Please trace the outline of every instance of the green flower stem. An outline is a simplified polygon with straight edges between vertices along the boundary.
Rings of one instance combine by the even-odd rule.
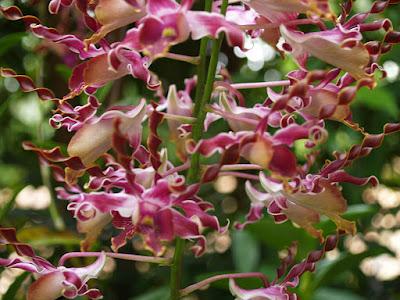
[[[183,239],[177,238],[175,247],[175,251],[173,259],[173,262],[171,266],[170,289],[170,300],[176,300],[180,299],[180,292],[182,273],[183,256],[184,252],[185,242]]]
[[[207,46],[209,41],[209,37],[203,37],[205,38],[201,39],[199,53],[200,61],[198,65],[197,72],[197,86],[195,96],[195,104],[199,103],[201,101],[203,88],[204,88],[205,79],[207,66]],[[212,0],[206,0],[205,3],[205,9],[203,10],[210,12],[212,8]],[[194,117],[198,115],[200,109],[200,105],[195,105],[193,113]]]
[[[51,172],[49,167],[45,165],[41,164],[40,165],[40,171],[42,179],[43,184],[47,187],[51,195],[51,201],[49,205],[49,210],[50,216],[56,229],[56,230],[61,231],[65,230],[65,224],[63,219],[59,212],[55,200],[56,202],[55,197],[53,192],[53,188],[51,182]]]
[[[196,123],[193,125],[192,134],[192,138],[195,142],[199,141],[202,137],[204,129],[204,123],[207,111],[206,107],[210,100],[213,90],[219,54],[222,43],[224,36],[225,35],[221,33],[218,39],[213,42],[210,60],[204,90],[201,85],[197,85],[197,91],[202,94],[200,101],[196,101],[194,111],[194,115],[197,119]],[[188,182],[195,182],[199,180],[200,172],[200,153],[193,153],[191,160],[191,166],[188,172]],[[228,0],[224,0],[221,6],[221,14],[225,15],[228,4]],[[203,59],[203,56],[200,58]]]
[[[200,60],[198,67],[197,84],[195,99],[195,105],[193,115],[197,120],[193,126],[192,138],[196,141],[201,139],[203,132],[203,126],[207,111],[206,110],[206,105],[210,100],[213,89],[220,48],[224,37],[222,33],[219,38],[213,42],[211,56],[208,68],[207,77],[205,77],[207,64],[207,46],[209,39],[204,37],[201,41],[199,54]],[[181,298],[180,291],[182,272],[183,257],[185,245],[185,241],[179,238],[176,240],[175,251],[173,261],[171,268],[170,291],[170,300],[177,300]],[[198,153],[195,153],[191,159],[191,165],[188,174],[188,182],[193,182],[197,181],[200,175],[200,157]],[[221,7],[221,14],[225,15],[228,5],[228,0],[223,0]],[[211,11],[212,5],[212,0],[206,0],[205,5],[205,11]]]

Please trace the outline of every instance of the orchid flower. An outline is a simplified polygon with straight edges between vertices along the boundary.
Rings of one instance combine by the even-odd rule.
[[[85,40],[85,44],[88,45],[97,43],[109,33],[117,29],[135,22],[145,16],[146,13],[144,0],[135,1],[115,0],[100,0],[94,4],[90,1],[82,1],[77,3],[87,19],[92,20],[89,14],[89,10],[93,11],[94,16],[93,20],[96,25],[94,26],[97,30],[91,37]],[[49,4],[49,11],[53,14],[57,14],[61,6],[68,7],[77,1],[71,0],[51,0]]]
[[[367,49],[361,42],[362,36],[358,29],[354,29],[348,30],[339,24],[335,29],[319,32],[314,32],[305,34],[291,30],[283,25],[280,28],[281,33],[287,44],[282,45],[283,50],[287,50],[291,52],[301,68],[306,68],[306,63],[308,55],[312,55],[349,73],[357,80],[368,76],[366,71],[369,61],[369,54]]]
[[[251,200],[251,208],[248,214],[246,223],[242,224],[236,224],[237,228],[242,228],[249,223],[255,222],[262,217],[264,208],[268,206],[268,213],[272,215],[277,223],[282,223],[289,219],[303,228],[312,235],[322,240],[323,239],[322,232],[313,226],[320,221],[320,215],[324,215],[328,217],[337,225],[338,229],[348,233],[355,234],[356,228],[354,222],[343,219],[340,215],[346,211],[347,204],[340,191],[336,183],[342,178],[351,180],[355,184],[363,185],[369,182],[376,184],[375,179],[358,179],[352,178],[344,174],[338,175],[336,179],[326,179],[319,176],[310,177],[304,180],[299,187],[292,185],[286,186],[282,183],[271,179],[261,172],[259,176],[260,182],[266,193],[260,192],[252,186],[248,180],[246,183],[246,190],[247,194]]]
[[[228,279],[231,293],[237,300],[298,299],[292,289],[298,286],[300,278],[307,271],[313,272],[317,262],[338,243],[338,236],[326,238],[321,250],[313,251],[300,263],[293,265],[296,252],[295,246],[290,247],[273,281],[269,282],[263,273],[224,274],[213,276],[183,289],[179,282],[185,241],[190,241],[194,256],[205,254],[208,230],[224,234],[230,224],[223,226],[212,212],[214,206],[201,197],[202,188],[220,176],[229,175],[247,179],[245,189],[250,202],[250,209],[244,222],[235,224],[236,230],[262,219],[265,209],[278,224],[290,220],[323,242],[325,234],[316,226],[323,216],[335,222],[338,233],[355,234],[355,222],[343,218],[348,206],[339,184],[350,183],[355,185],[378,184],[376,177],[359,178],[346,173],[345,168],[380,146],[385,136],[400,131],[400,124],[385,124],[382,133],[369,134],[352,120],[351,106],[359,89],[366,87],[373,89],[376,85],[375,70],[382,70],[378,60],[396,44],[400,42],[400,33],[395,32],[389,19],[370,20],[399,0],[374,1],[369,12],[352,14],[352,0],[343,4],[341,15],[337,18],[330,9],[328,0],[280,0],[207,1],[205,11],[194,10],[192,0],[78,0],[51,0],[48,7],[52,14],[75,3],[80,12],[78,24],[91,30],[94,34],[83,41],[80,37],[86,34],[65,34],[62,27],[48,28],[36,17],[24,14],[16,6],[0,7],[0,11],[6,19],[23,21],[28,31],[37,37],[69,51],[80,62],[73,68],[67,96],[58,98],[51,90],[36,85],[33,80],[10,69],[0,69],[1,76],[15,79],[23,92],[34,92],[42,101],[51,101],[56,107],[49,121],[52,127],[65,129],[73,135],[67,146],[67,155],[58,147],[46,150],[25,141],[24,148],[38,154],[41,163],[50,167],[57,183],[57,199],[67,201],[67,209],[76,221],[77,231],[84,236],[81,245],[82,252],[64,254],[57,267],[37,255],[30,246],[19,241],[13,228],[0,228],[0,244],[11,245],[20,257],[14,258],[0,258],[0,266],[30,271],[38,278],[28,289],[28,299],[56,299],[62,296],[73,299],[80,295],[99,300],[101,293],[96,289],[89,289],[87,283],[92,278],[97,278],[104,265],[106,256],[164,264],[171,263],[171,299],[176,300],[217,280]],[[221,44],[225,37],[228,46],[243,48],[245,33],[252,38],[260,37],[281,51],[291,53],[300,68],[287,74],[285,79],[272,82],[232,83],[228,69],[217,70]],[[145,83],[151,95],[137,104],[102,108],[95,94],[97,89],[129,74]],[[343,153],[335,152],[333,160],[319,166],[319,146],[325,142],[329,134],[327,125],[331,120],[344,123],[364,135],[363,141]],[[152,63],[159,58],[170,58],[198,65],[198,75],[186,80],[184,90],[177,90],[178,83],[170,84],[165,94],[159,78],[150,69]],[[119,231],[110,239],[113,252],[84,252],[91,248],[107,226]],[[145,246],[156,258],[115,253],[134,238],[140,238]],[[201,40],[198,58],[170,52],[171,48],[190,39]],[[94,264],[78,268],[65,267],[64,263],[69,257],[98,257]],[[164,125],[169,129],[169,137],[181,162],[170,162],[161,130]],[[239,89],[264,89],[263,99],[252,106]],[[261,279],[262,287],[248,290],[241,287],[235,279],[253,277]],[[312,56],[330,65],[326,70],[309,70],[307,63]],[[295,154],[298,141],[309,150],[304,162]],[[364,33],[380,31],[385,35],[381,40],[365,41]],[[229,130],[212,135],[215,120],[224,121]],[[76,105],[72,99],[86,92],[87,103]],[[112,42],[109,33],[118,30],[125,36]],[[161,257],[175,242],[173,259]],[[317,31],[304,31],[300,25],[316,26]],[[208,62],[208,38],[212,39],[211,56]],[[171,78],[161,78],[169,83]],[[142,134],[144,126],[149,130]]]
[[[275,103],[288,99],[287,106],[291,111],[295,111],[301,115],[307,120],[316,119],[327,119],[351,123],[351,112],[350,105],[354,99],[357,91],[361,88],[365,86],[372,89],[374,85],[374,81],[370,79],[359,80],[356,85],[352,85],[354,79],[347,74],[340,78],[336,84],[332,81],[340,74],[340,69],[334,69],[328,72],[314,71],[316,72],[305,72],[300,70],[289,73],[288,76],[293,83],[288,89],[282,93],[277,93],[268,87],[269,100]]]
[[[137,234],[142,236],[147,248],[158,256],[162,254],[166,248],[164,244],[171,241],[177,236],[186,239],[196,239],[199,243],[192,248],[196,255],[201,255],[205,249],[205,238],[201,233],[204,228],[208,227],[214,230],[221,231],[226,230],[220,227],[217,218],[208,214],[208,210],[212,209],[212,204],[202,201],[197,195],[198,185],[185,186],[183,177],[170,171],[172,166],[167,160],[166,156],[162,155],[162,164],[157,171],[152,168],[127,170],[121,165],[109,160],[106,173],[93,173],[89,186],[105,190],[91,193],[85,193],[77,188],[58,189],[58,197],[69,201],[68,209],[78,221],[78,230],[82,233],[86,233],[86,238],[81,245],[86,250],[97,236],[100,230],[110,222],[117,228],[122,229],[121,233],[112,239],[112,246],[115,251],[124,245],[128,239]],[[172,174],[160,179],[155,175],[159,172]],[[114,192],[107,186],[122,189],[118,194]],[[130,179],[133,175],[135,179],[134,184]]]
[[[329,6],[328,0],[283,0],[278,2],[271,0],[243,0],[243,2],[251,7],[255,10],[261,15],[268,17],[271,13],[271,11],[275,12],[292,13],[315,13],[319,15],[330,15],[331,13]]]
[[[79,129],[72,138],[68,146],[68,154],[72,157],[79,157],[83,163],[88,166],[92,163],[104,153],[106,153],[112,146],[112,136],[116,126],[123,135],[127,135],[131,145],[133,148],[137,148],[141,142],[142,123],[146,113],[146,107],[145,102],[143,99],[138,105],[125,113],[118,110],[110,110],[98,118],[93,118]]]
[[[382,49],[385,43],[390,44],[400,42],[397,38],[391,39],[392,26],[389,20],[384,20],[371,23],[366,23],[367,18],[372,14],[381,13],[390,3],[390,1],[376,1],[369,12],[357,14],[348,20],[345,11],[341,17],[341,22],[337,24],[335,28],[316,32],[304,33],[288,27],[284,25],[280,25],[280,32],[285,41],[281,46],[280,44],[281,49],[292,53],[298,64],[304,71],[306,68],[307,59],[310,55],[349,73],[353,78],[357,80],[371,77],[377,66],[375,65],[376,57],[382,54]],[[365,31],[376,31],[382,29],[387,32],[383,43],[378,46],[378,55],[374,55],[377,49],[372,49],[371,45],[377,43],[371,42],[365,44],[361,43],[363,38],[362,33]]]
[[[322,259],[325,253],[331,251],[336,248],[338,241],[338,236],[328,236],[321,250],[317,250],[312,252],[304,259],[300,263],[294,264],[297,251],[297,243],[293,243],[288,247],[286,256],[281,260],[281,264],[276,271],[276,277],[271,283],[263,273],[239,273],[218,275],[211,277],[187,287],[181,290],[180,295],[185,296],[199,289],[203,289],[208,286],[213,282],[224,279],[229,279],[229,288],[232,295],[238,300],[295,300],[299,297],[290,289],[297,287],[301,276],[305,273],[314,271],[318,261]],[[262,281],[263,287],[250,290],[242,289],[235,281],[241,278],[257,278]],[[292,267],[288,270],[291,265]]]
[[[193,1],[186,0],[179,4],[173,0],[149,0],[147,4],[147,10],[148,14],[143,18],[137,28],[134,28],[128,31],[125,38],[122,42],[125,47],[141,51],[147,56],[153,59],[167,55],[169,48],[188,39],[190,35],[195,40],[208,36],[215,38],[222,32],[226,32],[228,43],[232,46],[242,46],[244,39],[242,31],[232,23],[225,20],[220,14],[195,11],[190,10]]]
[[[187,146],[189,153],[199,152],[204,156],[209,157],[218,152],[221,153],[235,145],[239,148],[240,155],[251,163],[258,165],[264,169],[270,170],[278,176],[289,177],[295,176],[297,172],[297,160],[290,148],[296,140],[303,139],[310,139],[310,146],[323,141],[319,138],[324,136],[324,134],[319,134],[325,130],[317,125],[311,123],[302,125],[292,124],[279,130],[272,136],[267,133],[263,133],[251,131],[241,131],[233,133],[221,133],[212,138],[202,140],[195,144],[188,142]]]
[[[103,268],[105,263],[106,258],[105,254],[100,255],[95,262],[85,267],[75,268],[69,268],[62,266],[56,267],[46,260],[37,256],[34,251],[29,245],[21,243],[17,240],[15,228],[0,228],[0,244],[8,244],[14,247],[20,257],[5,259],[0,259],[0,265],[4,267],[21,269],[35,274],[38,278],[28,289],[27,296],[27,300],[55,300],[62,296],[69,299],[73,299],[79,296],[86,296],[92,299],[101,299],[102,295],[100,291],[96,289],[92,289],[88,288],[87,283],[91,278],[96,278]]]

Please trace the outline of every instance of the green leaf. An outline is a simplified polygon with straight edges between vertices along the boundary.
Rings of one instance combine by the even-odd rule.
[[[367,107],[373,110],[377,110],[382,111],[386,113],[390,116],[395,118],[398,117],[399,112],[399,108],[397,103],[396,98],[389,90],[383,87],[379,87],[371,90],[364,88],[359,91],[357,95],[357,101],[354,103],[357,105],[362,105]]]
[[[130,300],[152,300],[167,299],[169,294],[169,287],[167,286],[164,286],[157,288],[150,291],[141,295],[136,297],[130,298]]]
[[[68,245],[79,245],[80,241],[81,241],[80,237],[75,234],[71,232],[66,231],[62,232],[58,232],[52,231],[45,227],[30,227],[32,228],[27,228],[19,230],[18,234],[18,238],[23,241],[29,243],[32,247],[45,246]]]
[[[16,196],[20,190],[20,188],[19,188],[14,191],[9,192],[12,194],[9,197],[8,201],[7,201],[0,206],[0,224],[2,224],[4,219],[12,209],[14,207],[15,199]]]
[[[331,288],[321,288],[316,291],[314,295],[313,300],[338,300],[336,299],[345,300],[363,300],[364,298],[358,295],[346,290]]]
[[[55,67],[56,72],[66,80],[68,80],[70,77],[72,73],[72,72],[71,68],[65,65],[59,64]]]
[[[18,32],[16,33],[12,33],[0,38],[0,56],[7,52],[9,49],[19,44],[24,36],[27,34],[23,32]]]
[[[372,216],[376,214],[379,210],[377,206],[365,204],[355,204],[357,205],[353,205],[349,206],[347,210],[342,216],[350,220],[356,220],[360,218],[363,218]]]
[[[289,221],[282,224],[275,224],[273,220],[269,216],[265,216],[262,220],[254,224],[249,225],[246,229],[259,241],[263,243],[267,246],[279,251],[291,245],[292,241],[299,241],[300,246],[298,252],[299,257],[305,257],[308,253],[316,248],[318,244],[318,241],[310,235],[303,229],[294,227]]]
[[[97,91],[96,95],[99,100],[100,101],[104,101],[106,97],[109,93],[110,92],[113,85],[110,83],[102,87]]]
[[[348,207],[347,211],[343,214],[342,213],[342,217],[348,220],[357,221],[357,220],[370,217],[374,215],[378,212],[379,208],[377,206],[365,204],[355,204],[357,205],[352,205]],[[335,231],[336,227],[334,223],[330,220],[325,220],[321,222],[320,222],[317,227],[323,230],[325,234],[329,234]]]
[[[30,274],[29,272],[25,272],[23,273],[17,277],[8,289],[6,293],[4,294],[2,299],[5,300],[14,300],[16,299],[16,295],[20,287],[24,281]]]
[[[256,270],[260,260],[260,246],[257,240],[250,234],[246,231],[237,231],[233,233],[233,238],[232,249],[233,259],[235,267],[238,272],[248,272]]]

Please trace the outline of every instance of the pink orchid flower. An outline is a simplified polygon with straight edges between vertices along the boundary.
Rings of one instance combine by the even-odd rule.
[[[95,2],[91,1],[59,0],[51,0],[49,4],[49,11],[54,14],[58,13],[61,6],[66,7],[71,6],[74,2],[78,2],[77,4],[81,10],[85,15],[86,19],[91,21],[91,26],[96,32],[89,38],[85,40],[85,44],[88,45],[97,43],[109,33],[117,29],[135,22],[145,16],[146,12],[145,7],[145,0],[132,1],[118,0],[100,0]],[[89,15],[89,10],[93,12],[94,16],[93,18]]]
[[[337,181],[350,181],[356,184],[363,185],[369,182],[376,184],[376,178],[356,179],[344,173],[339,173],[329,179],[323,178],[319,176],[309,177],[301,183],[301,186],[295,187],[294,184],[285,187],[283,183],[268,178],[264,173],[260,173],[260,182],[266,193],[260,192],[251,185],[249,181],[246,184],[246,190],[247,194],[251,200],[251,208],[248,214],[246,223],[242,224],[236,224],[237,228],[242,228],[249,223],[253,223],[262,218],[264,208],[268,206],[268,213],[272,215],[277,223],[282,223],[289,219],[298,225],[302,227],[313,236],[323,240],[322,232],[313,226],[320,221],[320,215],[324,215],[328,217],[337,225],[338,229],[348,233],[354,234],[356,231],[355,223],[344,219],[339,216],[346,211],[347,207],[346,201],[343,197],[340,190],[337,185]]]
[[[200,39],[206,36],[217,38],[220,32],[226,32],[228,43],[232,46],[243,46],[244,35],[240,29],[234,24],[229,22],[222,16],[216,13],[210,13],[190,10],[192,4],[192,0],[185,0],[180,4],[172,0],[149,0],[147,4],[147,10],[148,14],[141,20],[137,28],[134,28],[128,31],[126,36],[122,43],[125,47],[141,51],[147,56],[153,59],[166,55],[170,47],[188,39],[190,35],[195,40]]]
[[[105,190],[100,192],[85,193],[78,189],[65,190],[60,188],[58,192],[58,197],[69,201],[68,209],[73,212],[74,217],[78,220],[78,228],[83,233],[87,233],[83,246],[87,248],[99,233],[93,231],[100,222],[103,226],[110,221],[117,228],[122,229],[121,233],[112,239],[112,248],[116,251],[125,244],[127,239],[131,239],[136,234],[142,236],[147,248],[157,255],[162,255],[166,248],[165,244],[171,241],[178,236],[184,239],[197,240],[197,244],[191,248],[197,256],[205,252],[206,241],[202,233],[203,229],[207,227],[218,231],[223,231],[216,217],[208,214],[208,210],[212,209],[212,204],[202,201],[197,195],[198,185],[185,186],[183,177],[172,172],[171,165],[164,157],[163,162],[157,172],[153,168],[127,170],[121,165],[111,161],[106,174],[98,174],[91,178],[91,187],[98,183],[97,188]],[[172,174],[159,179],[158,172]],[[110,188],[118,188],[123,190],[116,193]],[[99,181],[94,179],[100,175]]]
[[[71,157],[79,157],[85,166],[90,166],[93,162],[103,154],[112,148],[112,139],[116,126],[122,135],[127,135],[131,146],[136,149],[139,145],[141,140],[142,126],[146,112],[146,107],[144,99],[137,106],[126,112],[123,112],[119,110],[110,110],[98,118],[93,118],[76,131],[69,144],[67,149],[68,153]]]
[[[69,268],[62,266],[56,267],[46,260],[36,255],[34,251],[29,245],[22,243],[17,240],[15,228],[0,228],[0,244],[8,244],[14,247],[19,257],[11,259],[4,259],[0,258],[0,265],[9,268],[16,268],[33,273],[38,278],[29,288],[27,294],[27,300],[55,300],[62,296],[69,299],[73,299],[79,296],[86,296],[91,299],[101,299],[102,295],[100,291],[96,289],[89,289],[87,283],[91,278],[96,278],[103,268],[105,263],[106,258],[105,254],[100,255],[95,262],[85,267],[75,268]]]
[[[319,15],[330,15],[331,13],[328,0],[284,0],[280,1],[268,0],[243,0],[243,2],[251,7],[255,10],[261,15],[268,17],[272,12],[293,13],[315,13]]]

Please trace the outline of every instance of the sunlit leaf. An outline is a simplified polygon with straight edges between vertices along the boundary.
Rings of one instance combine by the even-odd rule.
[[[69,245],[79,245],[80,241],[81,241],[80,237],[76,234],[68,231],[60,232],[51,231],[51,230],[45,227],[30,227],[32,228],[27,228],[19,230],[18,235],[19,239],[23,241],[28,243],[34,247],[43,246]]]
[[[365,89],[361,89],[358,94],[357,97],[356,105],[361,105],[369,108],[373,110],[381,111],[386,113],[390,116],[395,118],[398,117],[399,112],[399,108],[396,99],[389,89],[383,87],[379,87],[372,90]]]

